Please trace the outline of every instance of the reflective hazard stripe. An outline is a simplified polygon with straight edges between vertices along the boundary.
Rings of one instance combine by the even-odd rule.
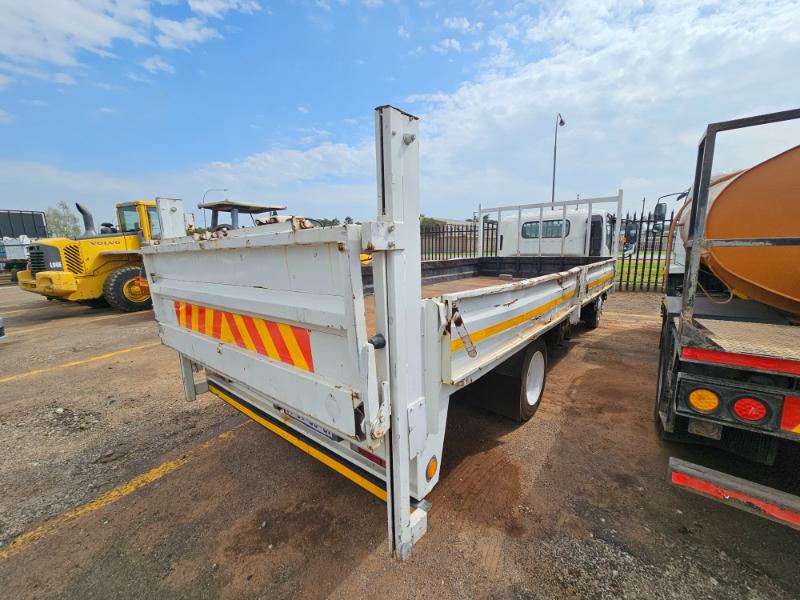
[[[784,401],[781,419],[781,429],[787,431],[794,433],[800,433],[800,397],[796,396],[785,396]]]
[[[304,328],[254,317],[175,300],[174,306],[177,322],[180,327],[282,362],[313,373],[314,368],[309,331]]]
[[[281,424],[265,412],[237,397],[231,392],[223,389],[216,383],[209,382],[209,391],[252,419],[294,446],[332,469],[385,502],[387,498],[385,483],[355,465],[348,463],[325,447]]]

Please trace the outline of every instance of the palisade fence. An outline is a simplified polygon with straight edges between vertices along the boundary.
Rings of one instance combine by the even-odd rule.
[[[662,291],[668,236],[674,213],[659,220],[651,213],[634,215],[627,214],[622,220],[620,229],[619,252],[616,275],[617,291]],[[478,257],[478,227],[476,223],[456,224],[442,224],[420,225],[422,261]],[[498,224],[494,222],[483,222],[484,245],[483,256],[496,256],[498,247]]]
[[[664,270],[667,257],[668,237],[675,211],[662,219],[656,219],[652,213],[638,215],[634,213],[632,219],[628,213],[622,221],[620,229],[621,235],[619,257],[616,270],[617,291],[662,291],[664,280]]]
[[[420,231],[422,260],[440,260],[454,258],[478,257],[478,226],[474,222],[466,224],[439,224],[421,225]],[[497,223],[491,222],[483,222],[483,256],[495,256],[497,252]]]

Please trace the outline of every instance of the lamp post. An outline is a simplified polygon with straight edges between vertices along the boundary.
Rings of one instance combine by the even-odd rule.
[[[204,193],[202,197],[201,204],[204,204],[205,202],[206,195],[211,192],[226,192],[230,191],[226,188],[210,188],[212,189],[207,189]],[[204,224],[204,229],[206,226],[206,216],[205,209],[201,209],[203,210]]]
[[[555,197],[555,184],[556,166],[557,146],[557,142],[558,128],[565,125],[565,122],[561,114],[562,113],[558,113],[556,121],[554,139],[553,164],[552,186],[551,191],[551,204],[554,205]]]

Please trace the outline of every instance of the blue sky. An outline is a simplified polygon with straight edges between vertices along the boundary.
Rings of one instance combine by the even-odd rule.
[[[281,2],[259,0],[51,0],[40,2],[0,1],[0,183],[3,208],[43,208],[60,200],[85,202],[106,220],[116,202],[159,195],[183,197],[193,206],[207,188],[228,187],[230,197],[259,202],[284,202],[299,215],[371,218],[374,214],[372,107],[389,102],[421,116],[423,212],[465,218],[477,206],[549,199],[554,116],[562,111],[568,123],[560,132],[558,197],[610,195],[622,186],[629,209],[690,184],[695,143],[706,122],[800,106],[798,3],[782,0],[705,2],[618,0],[535,2],[419,2],[341,0]],[[782,127],[751,135],[721,153],[721,168],[743,167],[799,140],[798,129]]]

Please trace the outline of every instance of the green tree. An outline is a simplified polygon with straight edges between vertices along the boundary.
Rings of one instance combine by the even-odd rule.
[[[349,216],[346,216],[344,219],[344,223],[347,224],[353,224],[354,222],[353,218]]]
[[[437,220],[431,217],[428,217],[423,214],[420,214],[420,224],[423,226],[427,227],[435,225],[439,224]]]
[[[51,206],[46,209],[47,228],[51,236],[74,238],[81,234],[81,230],[79,220],[75,212],[71,210],[68,204],[62,200],[55,207]]]
[[[316,220],[320,223],[321,227],[336,226],[340,224],[338,218],[329,219],[325,218],[320,218]]]

